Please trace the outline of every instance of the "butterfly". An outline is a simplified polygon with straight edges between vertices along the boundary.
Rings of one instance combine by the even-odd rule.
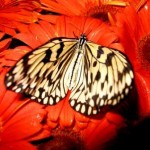
[[[17,62],[8,72],[5,77],[5,84],[7,88],[14,91],[18,93],[24,93],[32,99],[37,101],[43,104],[53,105],[57,104],[60,100],[64,98],[70,89],[71,92],[69,99],[70,106],[76,111],[86,115],[91,115],[99,113],[102,107],[106,105],[115,105],[119,103],[129,92],[132,87],[132,84],[134,76],[133,72],[132,67],[127,57],[122,53],[115,49],[105,47],[88,40],[85,34],[81,34],[80,38],[71,38],[59,37],[51,39],[49,42],[39,48],[28,53]]]

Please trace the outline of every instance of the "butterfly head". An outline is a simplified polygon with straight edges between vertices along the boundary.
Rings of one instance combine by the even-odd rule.
[[[83,33],[80,35],[80,39],[87,40],[87,36]]]
[[[82,50],[87,41],[87,38],[85,34],[81,34],[81,35],[78,41],[78,47],[81,51]]]

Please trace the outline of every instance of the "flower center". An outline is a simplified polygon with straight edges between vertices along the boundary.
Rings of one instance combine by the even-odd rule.
[[[118,11],[116,7],[109,5],[102,5],[98,6],[90,7],[87,12],[87,16],[90,16],[95,18],[99,18],[106,22],[109,22],[108,13],[108,12],[112,14],[113,15],[115,15],[117,12]]]
[[[52,129],[52,134],[50,135],[52,135],[51,139],[48,140],[40,144],[38,144],[38,150],[44,150],[53,149],[60,150],[58,149],[68,150],[75,149],[73,150],[79,149],[83,149],[84,147],[82,140],[81,142],[81,138],[79,134],[80,133],[77,133],[72,130],[66,129],[62,129],[59,127],[57,128],[53,130]]]
[[[137,53],[138,57],[139,61],[140,61],[142,66],[148,71],[150,71],[150,34],[148,35],[147,35],[141,39],[138,43],[138,53],[137,51],[138,55]]]

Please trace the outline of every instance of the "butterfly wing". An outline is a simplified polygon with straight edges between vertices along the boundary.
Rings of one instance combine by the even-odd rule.
[[[35,99],[44,104],[48,104],[53,105],[60,101],[61,99],[65,97],[68,90],[67,86],[64,82],[64,77],[65,71],[68,67],[69,63],[68,63],[71,59],[72,58],[72,54],[75,48],[77,43],[75,39],[59,38],[55,38],[43,46],[38,49],[31,52],[27,54],[21,59],[17,62],[15,66],[6,74],[5,81],[6,87],[16,92],[21,92],[26,94],[30,96],[32,98],[30,99]]]
[[[71,106],[77,111],[78,111],[87,115],[97,114],[104,105],[115,105],[119,103],[120,99],[123,99],[125,95],[127,95],[131,87],[132,82],[133,78],[133,73],[132,68],[126,56],[124,55],[120,52],[116,50],[101,46],[91,42],[87,42],[86,46],[85,47],[85,56],[83,66],[83,72],[81,77],[82,81],[82,83],[77,86],[75,90],[71,95],[70,102]]]

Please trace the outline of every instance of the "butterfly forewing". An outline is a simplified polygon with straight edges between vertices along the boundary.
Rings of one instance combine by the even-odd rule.
[[[31,96],[32,99],[35,99],[42,103],[51,105],[55,104],[65,96],[68,90],[66,85],[64,83],[64,75],[69,61],[71,60],[73,52],[75,48],[74,47],[76,43],[76,41],[72,39],[60,38],[59,38],[51,40],[48,44],[46,44],[38,49],[31,52],[25,55],[22,59],[18,61],[14,67],[6,74],[5,82],[6,86],[16,92],[21,92]],[[68,49],[64,49],[64,47],[66,48]]]
[[[85,35],[81,35],[81,38],[77,39],[73,38],[57,38],[53,39],[49,42],[38,49],[31,52],[27,54],[21,59],[17,62],[15,66],[6,74],[5,82],[6,86],[16,92],[21,92],[26,94],[41,103],[53,105],[57,103],[66,96],[68,90],[71,90],[71,94],[69,100],[71,107],[75,110],[83,114],[89,115],[93,114],[97,114],[103,106],[108,105],[116,105],[122,99],[127,95],[131,87],[133,78],[133,73],[132,68],[128,60],[125,55],[116,50],[101,46],[92,42],[87,40]]]

